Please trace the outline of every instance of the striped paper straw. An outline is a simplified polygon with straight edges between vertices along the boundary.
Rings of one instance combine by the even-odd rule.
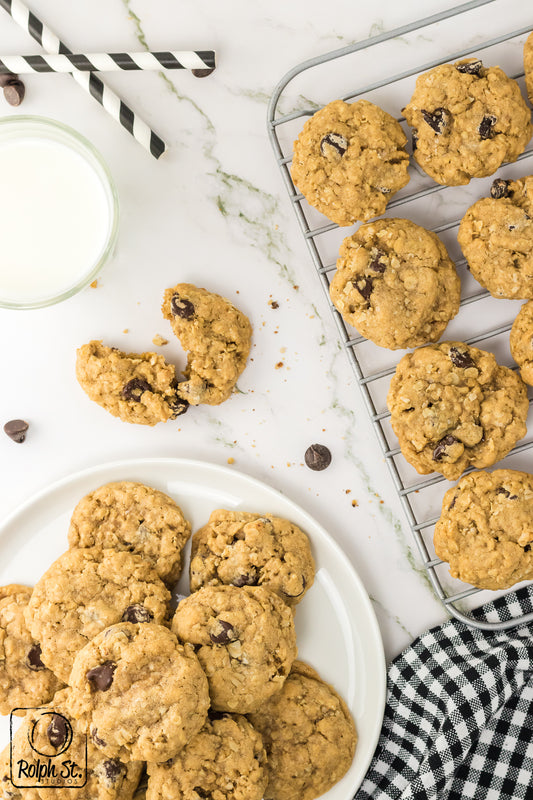
[[[165,142],[137,115],[96,75],[91,72],[76,71],[71,73],[72,77],[123,127],[149,152],[157,159],[161,157],[167,148]],[[25,30],[49,53],[71,54],[72,52],[52,31],[39,20],[21,0],[0,0],[0,6],[8,13],[19,26]]]
[[[215,51],[167,51],[165,52],[154,52],[79,54],[53,54],[22,56],[0,56],[0,73],[14,73],[19,74],[36,72],[41,73],[57,72],[68,73],[79,71],[91,72],[98,71],[181,69],[192,70],[215,70]]]

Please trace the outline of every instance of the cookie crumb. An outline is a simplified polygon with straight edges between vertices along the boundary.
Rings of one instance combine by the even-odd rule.
[[[90,288],[94,288],[93,289],[97,288],[98,284],[98,280],[96,279],[90,283]]]
[[[279,369],[283,367],[284,366],[284,362],[282,360],[275,365],[275,369]]]
[[[345,495],[346,493],[347,495],[351,493],[351,489],[346,489],[345,491]]]
[[[159,334],[157,334],[152,338],[152,343],[156,346],[163,346],[168,344],[168,340]]]
[[[279,304],[278,302],[273,300],[269,300],[268,302],[269,306],[273,309],[277,309],[279,308]]]
[[[357,507],[359,505],[357,500],[355,499],[354,498],[351,502],[352,507]]]
[[[122,330],[123,334],[127,334],[129,333],[129,329],[127,328],[126,328]]]
[[[228,457],[227,459],[227,463],[229,464],[233,464],[235,463],[235,459],[232,457]]]

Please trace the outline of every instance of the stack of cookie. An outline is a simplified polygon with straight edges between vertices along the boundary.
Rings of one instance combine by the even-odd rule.
[[[330,289],[332,302],[349,325],[375,344],[390,349],[417,348],[399,361],[387,397],[392,427],[405,457],[420,474],[439,472],[450,480],[458,479],[466,469],[489,467],[505,456],[525,434],[529,406],[526,383],[533,385],[533,175],[510,181],[499,177],[493,182],[489,198],[480,199],[466,211],[458,230],[458,241],[474,278],[496,298],[526,299],[511,330],[510,348],[521,374],[498,364],[492,354],[457,341],[436,343],[459,309],[460,281],[454,265],[438,236],[406,219],[368,220],[384,212],[388,201],[408,181],[406,139],[397,120],[363,99],[349,105],[337,99],[308,119],[295,145],[291,177],[311,205],[341,226],[360,221],[364,223],[342,243]],[[412,99],[402,111],[412,131],[412,154],[419,167],[439,184],[456,187],[495,173],[504,162],[517,160],[532,136],[531,113],[516,82],[497,67],[486,67],[477,57],[435,67],[418,78]],[[500,589],[533,577],[532,475],[501,469],[491,475],[485,472],[472,473],[446,494],[435,534],[436,555],[450,563],[452,575],[481,588]],[[526,86],[533,102],[533,33],[524,46]]]
[[[20,780],[16,765],[30,762],[35,750],[53,759],[68,750],[69,763],[82,765],[87,757],[86,782],[73,782],[61,789],[64,800],[127,800],[131,798],[196,800],[215,796],[245,800],[311,800],[329,789],[350,768],[357,739],[353,722],[344,701],[309,666],[297,661],[294,609],[314,583],[314,564],[307,535],[289,521],[272,516],[218,509],[192,539],[190,570],[191,595],[173,603],[171,591],[180,575],[191,527],[177,504],[167,495],[138,483],[123,482],[104,485],[81,500],[73,512],[68,536],[70,548],[52,564],[34,588],[7,586],[0,591],[0,711],[25,714],[21,727],[0,759],[0,798],[42,800],[56,796],[54,784],[38,786]]]
[[[248,318],[227,299],[191,284],[183,283],[165,291],[162,309],[164,318],[169,320],[173,331],[188,354],[184,381],[178,381],[175,367],[158,354],[150,352],[128,354],[95,340],[79,348],[77,353],[76,374],[79,383],[88,396],[114,416],[126,422],[153,426],[157,423],[175,419],[190,407],[201,404],[217,405],[229,398],[241,373],[245,368],[250,349],[252,329]]]

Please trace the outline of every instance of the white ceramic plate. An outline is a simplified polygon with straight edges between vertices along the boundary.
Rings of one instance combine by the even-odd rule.
[[[140,459],[111,463],[86,470],[54,484],[27,502],[0,526],[0,585],[16,582],[33,585],[54,560],[67,548],[67,529],[73,508],[84,495],[107,482],[121,480],[139,481],[159,489],[173,497],[179,504],[195,530],[207,521],[211,511],[218,507],[271,513],[290,519],[309,535],[317,568],[315,583],[297,608],[296,622],[299,657],[315,668],[325,680],[333,684],[348,704],[356,722],[359,739],[353,764],[344,778],[323,797],[329,800],[351,800],[369,765],[378,739],[384,712],[386,676],[383,648],[379,630],[368,596],[352,565],[331,536],[303,509],[272,488],[233,469],[185,459]],[[9,742],[9,718],[1,718],[0,723],[0,750]]]

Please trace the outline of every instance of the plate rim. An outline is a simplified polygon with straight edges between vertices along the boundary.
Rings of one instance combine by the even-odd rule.
[[[167,464],[177,467],[206,469],[230,478],[236,477],[260,490],[266,490],[279,495],[297,510],[299,514],[317,528],[337,557],[342,560],[362,600],[373,636],[373,642],[379,673],[374,675],[377,688],[377,707],[380,725],[375,728],[373,745],[369,750],[368,763],[364,764],[364,771],[351,790],[352,796],[358,791],[363,782],[378,744],[386,705],[387,667],[382,637],[377,618],[367,591],[352,562],[340,545],[320,522],[298,503],[281,491],[264,481],[232,467],[198,459],[163,456],[165,457],[149,456],[118,459],[93,465],[61,477],[44,486],[21,503],[0,521],[0,539],[6,529],[38,502],[78,481],[107,470],[117,470],[125,468],[140,468],[152,466],[163,467]]]

